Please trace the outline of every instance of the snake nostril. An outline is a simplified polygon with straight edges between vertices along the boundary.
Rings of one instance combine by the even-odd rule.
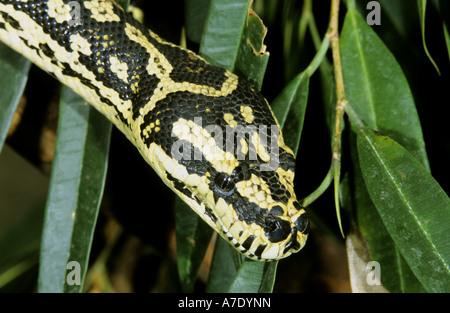
[[[294,223],[298,231],[299,231],[303,234],[308,234],[310,230],[310,226],[309,219],[306,213],[304,213],[300,215]]]
[[[266,218],[265,217],[265,222],[266,226],[264,228],[266,235],[271,242],[276,243],[274,242],[279,242],[285,239],[289,236],[290,232],[290,224],[289,222],[274,216],[272,214],[268,214]]]

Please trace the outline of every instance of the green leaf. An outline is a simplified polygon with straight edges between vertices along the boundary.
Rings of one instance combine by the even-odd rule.
[[[260,285],[258,292],[263,293],[272,293],[275,282],[277,266],[278,266],[278,261],[271,261],[273,262],[268,262],[264,263],[264,267],[263,278]]]
[[[443,23],[444,36],[447,49],[448,56],[450,61],[450,36],[447,24],[445,23]]]
[[[247,11],[249,4],[249,0],[230,0],[226,1],[220,0],[212,0],[209,9],[203,32],[200,49],[200,53],[205,59],[214,64],[228,69],[233,71],[235,65],[243,31],[247,15]]]
[[[264,40],[267,31],[261,19],[252,10],[248,13],[246,25],[243,32],[236,61],[236,68],[235,72],[240,76],[245,77],[260,90],[262,86],[263,80],[269,57],[269,55],[266,51],[266,47],[264,44]]]
[[[372,201],[371,200],[361,173],[358,157],[356,141],[356,135],[352,135],[350,144],[353,169],[353,183],[341,184],[341,188],[350,188],[347,195],[347,202],[343,206],[347,208],[352,205],[356,211],[356,220],[360,231],[364,236],[370,249],[370,253],[371,259],[366,261],[376,261],[380,263],[382,267],[381,279],[382,285],[386,287],[390,292],[425,292],[424,288],[412,272],[383,223]]]
[[[276,98],[271,105],[274,113],[283,131],[285,144],[292,149],[295,155],[297,154],[301,136],[308,98],[309,88],[309,76],[304,72],[302,72],[293,79],[291,81]]]
[[[439,0],[439,5],[438,3],[439,10],[441,14],[443,27],[444,38],[449,59],[450,59],[450,33],[449,29],[450,21],[450,5],[448,1],[446,0]]]
[[[30,62],[20,55],[2,43],[0,43],[0,74],[1,72],[0,81],[1,90],[0,97],[0,153],[2,150],[3,144],[5,140],[20,99],[26,84],[28,76],[28,72],[30,67]]]
[[[388,137],[377,132],[366,130],[358,135],[357,143],[359,159],[364,180],[372,200],[375,205],[386,228],[414,273],[429,292],[450,292],[450,286],[450,199],[428,172],[415,158],[396,142]]]
[[[425,24],[426,10],[427,0],[417,0],[418,9],[420,22],[421,27],[422,39],[424,50],[431,63],[432,63],[439,75],[440,75],[440,71],[437,65],[431,56],[429,52],[426,44],[425,33]]]
[[[350,104],[358,118],[367,126],[387,134],[399,142],[411,153],[428,169],[428,160],[424,146],[421,128],[410,89],[402,72],[395,59],[378,37],[354,9],[350,9],[347,14],[341,36],[341,50],[345,89]],[[390,291],[421,291],[422,287],[412,275],[401,255],[397,246],[391,239],[374,206],[367,196],[366,187],[358,176],[359,168],[356,164],[354,182],[354,206],[356,211],[357,221],[362,233],[367,237],[373,258],[383,263],[386,270],[387,275],[382,275],[382,282]],[[356,142],[351,147],[356,150]],[[355,124],[354,117],[351,124]]]
[[[175,213],[176,235],[177,257],[177,264],[181,287],[183,292],[193,292],[197,273],[203,259],[212,234],[212,228],[202,220],[200,218],[190,207],[177,197],[175,200]]]
[[[228,290],[229,293],[255,293],[259,291],[263,277],[264,267],[264,263],[249,260],[242,263],[233,281]]]
[[[237,253],[230,245],[226,240],[219,236],[217,236],[212,260],[210,270],[206,292],[211,293],[222,293],[226,292],[233,281],[237,273],[237,267],[233,257],[233,253]]]
[[[40,258],[40,268],[38,284],[38,292],[81,292],[88,262],[93,233],[95,226],[106,174],[111,123],[93,108],[66,87],[62,92],[62,97],[55,155],[53,162],[50,187],[46,208]],[[72,270],[79,270],[78,283],[74,285],[66,284],[66,276]],[[70,261],[78,262],[79,267],[66,269]]]
[[[236,275],[233,281],[228,290],[229,293],[257,293],[261,285],[261,282],[263,278],[264,267],[264,263],[252,261],[243,262]]]
[[[341,53],[343,73],[346,96],[356,113],[366,126],[386,134],[398,142],[417,158],[425,167],[429,168],[421,127],[415,106],[413,97],[403,72],[393,56],[376,34],[356,10],[350,9],[346,15],[341,36]]]

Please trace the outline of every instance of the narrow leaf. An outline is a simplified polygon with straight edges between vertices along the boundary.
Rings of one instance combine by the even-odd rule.
[[[233,293],[255,293],[259,292],[263,278],[264,270],[264,263],[250,260],[246,260],[241,266],[238,271],[238,272],[228,290],[228,292]]]
[[[209,225],[202,221],[199,217],[190,207],[177,197],[175,200],[175,212],[176,234],[177,256],[177,264],[181,287],[183,292],[192,292],[194,289],[195,280],[200,266],[209,243],[209,238],[211,238],[212,230]]]
[[[429,167],[420,124],[410,89],[400,68],[393,56],[378,37],[353,8],[347,14],[341,36],[341,50],[345,88],[348,99],[357,116],[351,119],[353,125],[356,119],[361,119],[364,125],[383,132],[395,139],[411,153],[427,168]],[[382,276],[383,284],[391,291],[421,291],[422,287],[412,276],[395,243],[390,238],[373,204],[367,196],[366,187],[361,178],[358,178],[359,168],[355,168],[354,186],[355,198],[354,207],[361,232],[367,237],[373,258],[380,261],[387,274]],[[356,150],[356,142],[351,145]]]
[[[368,130],[358,135],[357,140],[359,159],[364,180],[371,198],[391,236],[412,270],[428,291],[433,292],[450,292],[450,199],[422,165],[400,145],[390,138],[379,133]]]
[[[443,26],[444,36],[447,49],[448,56],[450,61],[450,35],[448,27],[446,23],[444,21]]]
[[[428,50],[428,48],[426,44],[425,33],[425,28],[426,22],[425,24],[426,14],[426,10],[427,0],[417,0],[418,9],[420,22],[422,37],[422,39],[424,50],[428,58],[435,68],[439,75],[440,75],[440,71],[437,65],[434,60],[431,56]]]
[[[222,293],[227,292],[228,288],[232,283],[237,273],[237,268],[235,263],[233,259],[233,254],[236,253],[234,250],[226,240],[219,236],[217,236],[210,271],[206,292],[211,293]]]
[[[401,253],[383,223],[370,197],[363,179],[359,163],[356,142],[356,135],[352,135],[350,144],[352,161],[353,166],[351,183],[341,183],[341,190],[347,185],[350,189],[345,197],[347,198],[343,205],[345,208],[353,207],[353,212],[356,212],[356,221],[362,236],[364,236],[366,243],[370,249],[370,259],[367,259],[366,264],[371,261],[375,261],[379,263],[381,267],[381,284],[391,292],[424,292],[425,290],[421,283],[417,279],[409,267]],[[349,263],[352,256],[349,253]],[[366,288],[372,288],[367,285]]]
[[[260,90],[262,86],[263,80],[269,57],[269,53],[266,50],[266,46],[264,45],[264,41],[267,31],[267,30],[259,16],[251,9],[249,10],[243,33],[236,61],[236,68],[235,72],[241,77],[245,77]]]
[[[309,76],[302,72],[295,77],[283,90],[271,104],[274,113],[283,131],[284,138],[285,142],[294,152],[296,155],[299,146],[308,99],[309,87]]]
[[[242,34],[247,16],[247,11],[249,4],[249,0],[231,0],[227,1],[219,0],[212,0],[209,9],[201,42],[200,53],[204,58],[216,65],[224,67],[230,70],[234,70],[234,68],[238,52]]]
[[[356,113],[366,126],[386,134],[398,142],[417,158],[425,167],[429,168],[421,127],[413,97],[403,72],[393,56],[376,34],[355,9],[350,9],[346,15],[341,36],[341,55],[346,96]]]
[[[90,249],[106,173],[111,123],[70,90],[64,87],[62,97],[55,155],[53,162],[50,186],[45,215],[40,258],[40,268],[38,284],[38,292],[80,292],[82,287],[88,263]],[[66,277],[73,270],[71,280],[66,281]]]
[[[6,138],[7,134],[12,122],[13,117],[19,103],[19,101],[25,87],[28,76],[28,72],[30,67],[30,62],[20,55],[2,43],[0,43],[0,73],[3,73],[0,77],[0,84],[1,88],[0,97],[0,153],[2,150],[3,144]]]
[[[441,13],[442,19],[443,28],[445,43],[446,43],[447,53],[450,60],[450,33],[449,29],[450,21],[450,5],[448,1],[444,0],[439,0],[439,9]]]

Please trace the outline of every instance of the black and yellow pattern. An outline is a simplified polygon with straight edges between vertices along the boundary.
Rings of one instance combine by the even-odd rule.
[[[293,184],[295,161],[292,151],[285,145],[277,123],[264,97],[251,85],[227,70],[213,66],[192,52],[165,41],[136,21],[111,0],[79,0],[79,23],[73,23],[72,8],[67,0],[0,0],[0,39],[78,93],[116,125],[138,149],[144,158],[172,190],[176,193],[213,228],[239,251],[249,257],[258,260],[280,259],[300,250],[304,246],[309,228],[309,221],[305,212],[296,199]]]

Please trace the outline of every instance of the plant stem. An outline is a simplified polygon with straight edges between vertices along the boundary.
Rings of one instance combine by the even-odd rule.
[[[331,44],[335,82],[337,100],[335,110],[335,122],[333,148],[332,159],[332,163],[334,166],[334,189],[336,213],[337,214],[338,222],[342,235],[343,235],[342,225],[340,216],[339,193],[341,148],[341,141],[343,125],[343,116],[345,112],[345,107],[347,103],[344,87],[339,46],[339,12],[340,0],[332,0],[331,4],[331,8],[329,26],[326,36],[330,39]]]
[[[310,77],[312,76],[317,69],[322,63],[329,47],[330,43],[329,39],[326,37],[322,40],[322,42],[316,54],[311,62],[305,70],[306,74]]]
[[[332,163],[328,172],[326,176],[320,185],[316,190],[306,197],[300,202],[303,207],[306,207],[310,205],[326,191],[331,183],[333,179],[334,171],[334,163]]]

